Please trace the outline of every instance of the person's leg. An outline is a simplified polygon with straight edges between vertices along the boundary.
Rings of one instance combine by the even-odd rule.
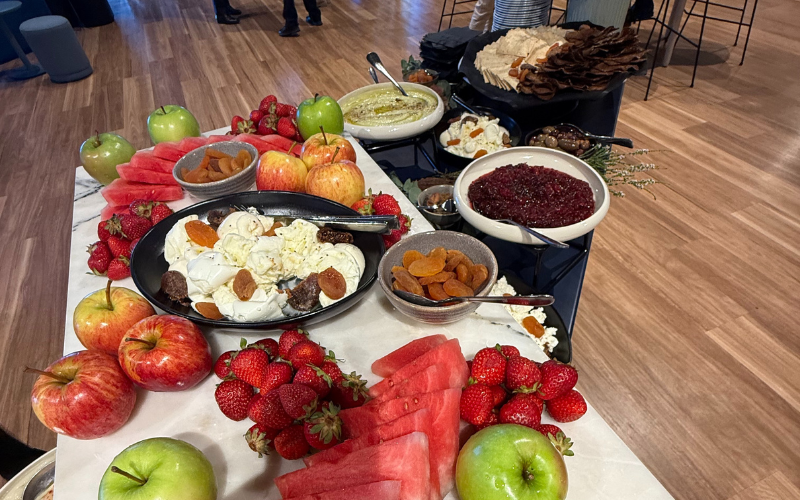
[[[216,21],[220,24],[239,24],[239,19],[230,14],[227,9],[228,9],[227,0],[213,0],[213,5],[214,5]]]
[[[306,9],[308,13],[306,20],[310,25],[318,26],[322,24],[321,17],[321,13],[317,5],[316,0],[303,0]]]
[[[470,29],[481,32],[485,32],[489,30],[492,25],[494,6],[494,0],[478,0],[475,6],[473,14],[469,26]]]
[[[0,477],[6,480],[9,480],[33,461],[44,453],[42,450],[31,448],[18,441],[9,435],[1,428],[0,429],[0,462]]]
[[[226,10],[226,11],[229,15],[236,16],[240,16],[242,13],[242,11],[238,9],[232,7],[229,0],[225,0]]]
[[[279,30],[279,35],[284,37],[299,36],[299,31],[298,14],[293,0],[284,0],[283,15],[285,22],[285,26]]]

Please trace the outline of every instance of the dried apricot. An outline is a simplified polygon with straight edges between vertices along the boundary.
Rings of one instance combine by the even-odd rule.
[[[408,272],[405,268],[393,273],[395,279],[405,290],[418,295],[423,295],[424,291],[422,287],[419,283],[417,279]]]
[[[193,305],[199,314],[208,319],[217,320],[223,319],[224,317],[220,312],[217,307],[215,303],[211,302],[197,302]]]
[[[402,269],[406,269],[405,267],[401,266],[392,266],[391,271],[393,273]]]
[[[409,273],[414,276],[421,277],[432,276],[442,271],[445,266],[445,260],[441,258],[431,257],[427,257],[414,261],[408,268]]]
[[[447,254],[447,250],[443,247],[436,247],[428,253],[428,257],[439,258],[446,260]]]
[[[213,248],[215,243],[220,239],[216,231],[207,224],[198,220],[194,220],[186,223],[185,228],[187,234],[190,239],[197,244],[204,247]]]
[[[444,291],[442,283],[435,282],[428,285],[428,292],[433,300],[443,300],[451,297]]]
[[[523,319],[522,324],[526,331],[535,337],[540,338],[546,332],[542,324],[540,324],[538,320],[532,316],[528,316]]]
[[[409,250],[404,253],[402,261],[403,267],[408,268],[414,261],[419,260],[425,257],[422,253],[416,250]]]
[[[434,283],[443,283],[450,279],[456,278],[456,273],[443,271],[432,276],[420,278],[419,279],[420,284],[424,286]]]
[[[284,225],[280,222],[274,222],[272,226],[268,229],[265,231],[264,236],[274,236],[276,235],[275,230],[283,226]]]
[[[512,62],[511,67],[511,68],[515,68],[519,67],[524,60],[524,57],[518,57]]]
[[[462,261],[456,268],[457,280],[466,285],[470,284],[472,279],[472,275],[469,268]]]
[[[402,287],[398,281],[394,281],[392,284],[392,288],[393,290],[408,291],[406,289]]]
[[[321,289],[327,296],[333,300],[341,299],[346,294],[346,281],[343,275],[339,271],[332,267],[330,267],[319,273],[318,282]]]
[[[472,279],[469,285],[475,291],[485,282],[488,277],[488,270],[485,265],[479,264],[475,264],[471,269]]]
[[[488,154],[488,151],[485,149],[480,149],[474,154],[473,159],[477,159]]]
[[[470,269],[475,265],[474,263],[468,256],[464,255],[464,259],[462,261],[463,264],[467,266],[468,269]]]
[[[469,134],[471,138],[474,138],[481,134],[484,130],[483,128],[476,128]]]
[[[444,292],[453,297],[460,297],[473,296],[474,294],[473,290],[468,286],[463,283],[459,280],[454,279],[450,279],[442,285]]]
[[[257,289],[257,285],[250,272],[246,269],[241,269],[235,276],[232,286],[234,292],[241,301],[249,301]]]
[[[444,270],[450,272],[454,271],[459,263],[464,259],[465,255],[461,252],[457,250],[448,250],[447,252],[446,265]]]
[[[460,144],[460,142],[461,140],[457,138],[458,139],[452,139],[446,142],[447,146],[452,146]]]

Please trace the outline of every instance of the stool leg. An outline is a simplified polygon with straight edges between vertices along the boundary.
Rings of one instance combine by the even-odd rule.
[[[657,65],[656,61],[660,47],[660,43],[662,38],[664,27],[667,21],[667,17],[669,10],[669,0],[665,0],[662,6],[665,6],[664,11],[665,17],[662,23],[657,16],[654,22],[653,29],[651,32],[651,36],[655,29],[655,25],[657,22],[661,24],[655,50],[653,57],[653,61],[644,99],[644,101],[647,101],[653,78],[655,69]]]
[[[700,33],[697,46],[697,50],[695,59],[693,72],[690,87],[694,86],[695,79],[698,65],[704,31],[707,15],[709,4],[706,0],[702,21]]]
[[[743,64],[748,45],[752,25],[754,22],[755,14],[758,2],[758,0],[754,0],[753,9],[748,27],[747,34],[745,40],[745,45],[744,43],[742,58],[740,62],[740,66]]]
[[[748,0],[745,0],[744,4],[742,8],[742,13],[738,25],[736,37],[733,46],[737,46],[739,37],[740,35],[741,28],[743,24],[745,14],[747,7]]]
[[[43,74],[43,70],[40,66],[32,64],[5,23],[0,15],[0,31],[2,31],[15,51],[18,57],[23,63],[25,67],[23,68],[16,68],[7,72],[7,77],[18,80],[28,79]]]

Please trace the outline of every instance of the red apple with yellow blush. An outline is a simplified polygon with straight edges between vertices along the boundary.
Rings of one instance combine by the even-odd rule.
[[[322,127],[320,127],[321,132],[313,135],[306,140],[303,145],[301,154],[301,158],[309,170],[317,166],[332,163],[336,153],[336,159],[343,160],[356,161],[356,153],[351,143],[345,138],[339,135],[326,133]],[[338,155],[336,152],[338,147]]]

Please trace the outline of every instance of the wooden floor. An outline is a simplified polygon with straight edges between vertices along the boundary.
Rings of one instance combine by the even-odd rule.
[[[658,199],[629,190],[627,199],[614,199],[608,216],[596,233],[574,336],[575,362],[581,374],[580,387],[614,429],[677,499],[800,499],[800,96],[800,3],[796,0],[761,0],[745,66],[738,66],[741,47],[731,47],[735,33],[730,26],[708,25],[696,88],[688,88],[692,53],[679,45],[672,67],[658,69],[651,100],[642,102],[645,80],[640,77],[628,84],[617,134],[632,137],[638,146],[662,151],[650,156],[663,167],[654,175],[664,183],[654,189]],[[210,5],[190,0],[113,0],[117,24],[78,32],[96,73],[90,78],[63,86],[41,78],[23,83],[0,82],[0,327],[0,426],[35,447],[52,448],[56,438],[36,420],[27,402],[33,378],[21,372],[25,366],[43,367],[60,355],[63,337],[74,168],[80,143],[95,130],[120,132],[138,147],[149,146],[145,124],[147,113],[158,105],[177,102],[193,110],[204,130],[224,126],[233,114],[245,113],[269,92],[294,102],[319,92],[338,96],[369,81],[364,55],[374,49],[397,70],[395,62],[413,52],[422,34],[436,29],[441,3],[430,0],[334,1],[323,9],[324,27],[303,27],[300,39],[279,39],[280,5],[276,0],[240,0],[239,6],[250,15],[239,26],[225,27],[213,23]]]

